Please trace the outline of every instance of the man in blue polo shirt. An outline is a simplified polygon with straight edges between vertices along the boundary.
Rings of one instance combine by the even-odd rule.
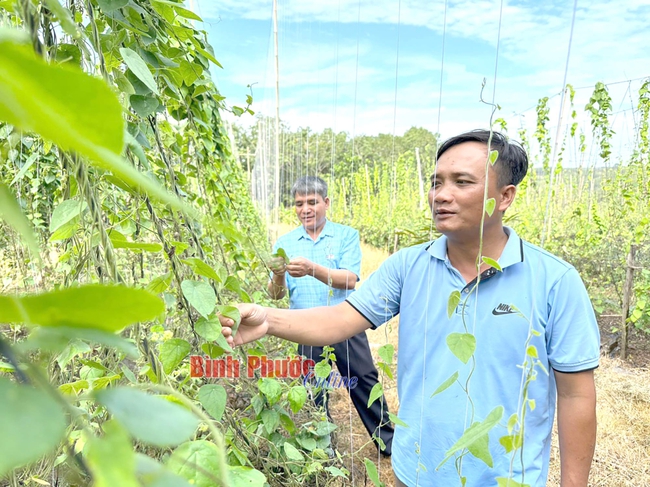
[[[301,223],[298,228],[278,238],[273,248],[274,253],[281,247],[291,260],[287,265],[282,257],[270,262],[272,272],[267,289],[273,299],[282,299],[288,290],[291,309],[307,309],[322,306],[332,306],[343,302],[353,292],[359,278],[361,262],[359,233],[351,227],[331,222],[325,216],[330,203],[325,180],[315,176],[303,176],[296,181],[291,191],[297,216]],[[378,445],[383,455],[390,457],[394,430],[389,418],[387,404],[383,396],[368,406],[371,389],[378,383],[378,373],[373,361],[365,331],[361,331],[348,339],[332,345],[340,375],[351,382],[347,388],[351,399],[366,429]],[[322,361],[323,348],[299,344],[298,353],[317,362]],[[322,393],[315,397],[316,404],[327,407],[326,395]]]
[[[393,446],[393,468],[398,486],[545,486],[549,463],[550,439],[557,402],[562,487],[586,487],[595,445],[596,425],[594,371],[599,361],[599,334],[592,307],[580,277],[571,265],[520,239],[512,229],[503,226],[503,214],[513,202],[517,185],[527,173],[528,161],[524,150],[497,132],[473,131],[454,137],[440,146],[429,198],[436,227],[444,236],[433,242],[405,249],[391,256],[356,293],[335,308],[304,311],[279,311],[241,304],[242,324],[233,338],[230,320],[222,318],[223,334],[233,344],[245,343],[267,333],[291,340],[314,344],[337,340],[370,326],[375,328],[399,313],[398,374],[399,418],[409,426],[396,428]]]

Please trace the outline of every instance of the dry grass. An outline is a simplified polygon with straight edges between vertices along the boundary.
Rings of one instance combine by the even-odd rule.
[[[596,373],[598,420],[598,438],[589,485],[595,487],[635,487],[650,486],[650,370],[647,362],[640,367],[634,367],[619,360],[602,357],[600,366]],[[335,390],[332,399],[332,416],[341,429],[337,439],[339,451],[354,451],[354,480],[351,485],[366,485],[363,457],[378,461],[378,456],[345,391]],[[367,332],[373,353],[377,359],[376,350],[383,345],[390,342],[397,348],[397,320],[377,330]],[[362,244],[363,259],[361,275],[362,281],[388,257],[386,253]],[[554,434],[548,486],[559,486],[559,451],[557,445],[557,430]],[[393,412],[397,412],[398,402],[395,381],[384,377],[383,382],[389,409]],[[389,487],[394,485],[390,460],[382,458],[379,467],[381,480]]]

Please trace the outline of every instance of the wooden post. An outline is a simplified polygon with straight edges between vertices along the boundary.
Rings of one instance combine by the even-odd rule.
[[[633,288],[633,279],[635,267],[635,254],[637,249],[637,245],[632,244],[629,252],[627,256],[627,262],[626,277],[623,292],[623,299],[621,323],[621,342],[620,346],[621,350],[621,359],[627,359],[628,329],[628,325],[627,321]]]

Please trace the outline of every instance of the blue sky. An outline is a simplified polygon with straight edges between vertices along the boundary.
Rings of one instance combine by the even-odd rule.
[[[464,130],[488,126],[491,108],[479,102],[482,80],[486,79],[484,98],[501,106],[496,116],[507,120],[511,135],[521,126],[534,130],[535,106],[539,97],[552,96],[549,128],[555,132],[559,119],[559,94],[563,85],[574,3],[555,1],[448,0],[445,9],[445,0],[278,0],[281,118],[293,128],[309,126],[316,130],[329,127],[355,135],[385,133],[400,135],[411,126],[421,126],[447,137]],[[578,1],[567,80],[578,89],[574,106],[581,114],[596,81],[611,83],[617,146],[623,151],[630,145],[634,119],[633,108],[642,77],[650,76],[650,0]],[[213,68],[214,79],[230,105],[243,105],[248,85],[253,84],[254,110],[273,116],[275,103],[273,47],[272,0],[193,0],[190,5],[202,18],[215,52],[224,69]],[[580,116],[583,131],[590,132],[588,117]],[[495,90],[497,43],[499,51]],[[239,122],[252,123],[251,116]],[[500,37],[499,26],[501,5],[502,9]],[[441,55],[444,38],[444,63]]]

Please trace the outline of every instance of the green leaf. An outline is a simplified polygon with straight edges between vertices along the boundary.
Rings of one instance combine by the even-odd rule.
[[[108,85],[100,79],[88,75],[77,68],[63,65],[49,65],[36,55],[30,45],[16,44],[0,34],[0,118],[23,130],[36,132],[55,143],[65,150],[78,149],[81,141],[105,148],[116,154],[121,152],[123,145],[124,122],[119,101]]]
[[[34,53],[31,45],[23,45],[16,42],[26,39],[23,33],[10,29],[0,29],[0,119],[5,121],[24,131],[33,131],[56,144],[64,150],[73,150],[89,158],[95,166],[111,171],[127,183],[187,214],[199,218],[196,211],[165,190],[157,183],[145,176],[120,157],[124,142],[124,122],[121,105],[112,90],[100,79],[88,75],[76,67],[61,65],[49,65]]]
[[[128,434],[124,428],[114,420],[110,420],[101,425],[105,435],[101,438],[90,437],[84,449],[85,459],[93,478],[93,487],[112,487],[116,486],[125,487],[136,487],[140,486],[135,476],[136,464],[134,452]]]
[[[304,457],[301,452],[290,443],[286,441],[283,446],[285,454],[289,460],[298,461],[303,461]]]
[[[496,477],[497,483],[497,487],[530,487],[530,485],[517,482],[518,481],[504,477],[498,477],[497,479]]]
[[[160,252],[163,248],[161,244],[156,243],[138,242],[131,242],[126,240],[113,239],[111,233],[111,241],[115,249],[123,248],[135,250],[140,250],[153,253]]]
[[[272,434],[278,426],[280,421],[279,415],[276,410],[270,409],[263,409],[260,415],[265,429],[268,435]]]
[[[431,396],[432,397],[442,392],[451,386],[457,379],[459,375],[458,371],[456,371],[447,379],[435,390]]]
[[[332,370],[331,364],[326,360],[322,360],[314,366],[314,374],[319,378],[328,378]]]
[[[448,318],[451,318],[455,311],[461,299],[461,295],[459,291],[455,289],[450,295],[448,299],[447,310]]]
[[[392,413],[388,412],[388,414],[390,421],[394,423],[397,426],[405,427],[405,428],[409,427],[409,425],[398,417],[398,416]]]
[[[473,354],[476,348],[476,339],[473,334],[465,333],[452,333],[447,336],[446,341],[448,347],[454,355],[466,364]]]
[[[87,207],[86,201],[83,202],[75,200],[65,200],[54,208],[51,218],[49,228],[50,232],[54,232],[61,227],[75,218],[79,217]]]
[[[61,5],[58,0],[45,0],[44,2],[48,8],[56,17],[59,22],[61,27],[65,33],[75,39],[79,39],[83,36],[74,21],[69,10]]]
[[[198,425],[198,420],[185,408],[162,397],[150,395],[137,389],[129,387],[118,387],[110,389],[105,389],[95,394],[96,399],[125,427],[133,437],[148,444],[159,447],[167,447],[177,445],[193,435]]]
[[[273,257],[280,257],[284,259],[287,264],[291,261],[283,248],[278,248],[275,254],[273,254]]]
[[[152,3],[162,4],[170,6],[174,9],[179,16],[193,20],[199,21],[200,23],[204,21],[196,14],[190,10],[183,8],[182,4],[164,0],[152,0]]]
[[[130,0],[97,0],[97,3],[101,9],[105,12],[111,12],[115,10],[127,6]]]
[[[446,453],[445,457],[440,463],[437,468],[438,469],[452,457],[457,452],[467,448],[489,432],[495,425],[497,425],[503,415],[504,410],[503,406],[498,406],[491,411],[483,422],[477,422],[473,424],[465,431],[461,437]]]
[[[483,262],[499,271],[502,271],[502,268],[499,263],[495,260],[491,258],[483,256],[482,259]]]
[[[186,480],[170,471],[161,464],[153,459],[141,453],[136,453],[136,472],[144,487],[193,487]]]
[[[170,374],[184,359],[191,352],[191,345],[185,340],[177,338],[173,338],[163,342],[160,347],[159,359],[163,365],[163,369],[166,374]]]
[[[322,437],[330,434],[337,429],[337,425],[334,424],[328,421],[322,421],[318,423],[317,422],[315,430],[316,435]]]
[[[266,477],[263,473],[250,467],[242,466],[228,466],[228,470],[230,475],[230,487],[264,487],[268,485]]]
[[[377,382],[373,387],[371,390],[368,400],[368,405],[367,403],[368,408],[377,400],[383,395],[383,387],[381,383]]]
[[[493,165],[497,162],[499,154],[497,150],[491,150],[489,156],[489,161],[491,165]]]
[[[15,230],[17,231],[28,246],[33,255],[40,261],[40,248],[31,224],[22,212],[18,203],[7,186],[0,182],[0,217]],[[2,103],[0,100],[0,115],[1,117]]]
[[[154,114],[160,105],[159,101],[156,97],[141,95],[134,95],[129,96],[129,99],[131,106],[137,115],[143,118],[145,118],[150,115]]]
[[[240,312],[238,308],[234,306],[227,305],[225,306],[219,306],[218,309],[219,314],[234,321],[232,328],[233,337],[235,336],[241,321],[241,316]]]
[[[307,398],[307,392],[305,387],[301,385],[291,387],[289,391],[288,396],[288,400],[290,404],[290,407],[293,413],[298,413],[302,408],[306,402]]]
[[[392,363],[395,350],[393,344],[385,344],[378,349],[378,355],[385,363],[390,364]]]
[[[268,378],[261,378],[258,383],[258,388],[261,393],[265,396],[270,405],[276,404],[281,397],[282,393],[282,389],[278,381],[274,379]]]
[[[489,198],[485,203],[485,210],[490,217],[493,213],[496,205],[496,202],[494,198]]]
[[[181,260],[181,262],[189,266],[196,274],[212,279],[217,282],[221,283],[221,278],[214,269],[199,258],[191,258],[189,259]]]
[[[198,398],[203,407],[216,421],[220,421],[225,409],[227,401],[227,392],[223,386],[214,384],[208,384],[203,386],[199,389]]]
[[[181,284],[181,288],[185,297],[188,301],[202,316],[207,317],[215,309],[216,303],[216,295],[213,288],[209,284],[204,281],[198,281],[184,280]]]
[[[154,294],[158,294],[163,292],[167,290],[172,280],[172,272],[168,272],[167,274],[162,275],[155,278],[147,285],[145,289],[150,292]]]
[[[11,323],[23,323],[27,325],[60,326],[83,328],[92,328],[111,332],[118,331],[135,322],[150,320],[160,315],[164,310],[164,304],[160,299],[144,290],[129,288],[122,286],[92,284],[74,288],[70,288],[39,294],[19,297],[11,296],[0,296],[0,322]]]
[[[0,443],[0,477],[3,477],[13,469],[30,463],[53,450],[63,438],[66,428],[65,416],[58,403],[48,394],[41,390],[34,389],[29,386],[15,383],[0,377],[0,429],[2,436]]]
[[[538,354],[537,349],[535,346],[531,345],[530,344],[527,348],[526,352],[527,356],[534,358],[538,358]]]
[[[203,317],[196,321],[195,327],[195,331],[198,335],[206,340],[211,341],[217,341],[221,335],[222,326],[216,317],[203,318]]]
[[[515,435],[511,435],[503,436],[499,439],[499,443],[504,447],[507,453],[509,453],[516,449],[521,447],[523,443],[522,441],[522,437],[519,433]]]
[[[132,341],[113,333],[90,328],[78,328],[72,327],[58,326],[56,327],[37,327],[30,334],[28,339],[21,342],[16,345],[21,352],[29,352],[37,350],[44,351],[54,351],[63,350],[72,340],[83,340],[92,343],[96,343],[115,348],[131,358],[139,358],[139,351]]]
[[[510,417],[507,424],[507,428],[509,433],[511,433],[518,422],[518,417],[517,413],[513,413]]]
[[[380,482],[379,475],[376,465],[370,460],[364,457],[364,463],[366,468],[366,472],[368,477],[372,482],[375,487],[384,487],[384,483]]]
[[[469,452],[475,457],[484,462],[488,467],[493,468],[493,459],[489,449],[489,435],[485,434],[477,439],[476,441],[467,447]]]
[[[143,59],[134,51],[128,48],[120,48],[119,50],[125,63],[134,75],[148,87],[153,92],[159,96],[159,93],[157,85],[149,68]]]
[[[223,453],[219,451],[216,445],[206,440],[198,440],[181,444],[178,448],[176,448],[167,461],[168,468],[173,472],[186,479],[191,484],[196,487],[213,487],[217,485],[230,485],[227,479],[227,472],[220,471],[220,465],[219,458],[223,458]]]

